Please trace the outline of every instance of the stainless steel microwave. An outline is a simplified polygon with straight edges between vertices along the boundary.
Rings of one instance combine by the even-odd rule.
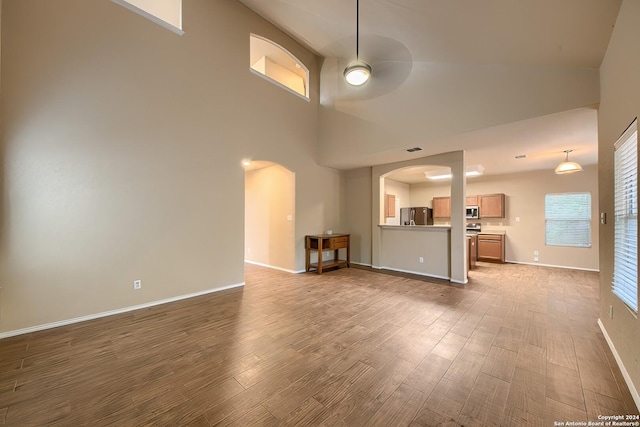
[[[478,219],[479,217],[479,207],[477,206],[466,206],[466,218],[469,219]]]

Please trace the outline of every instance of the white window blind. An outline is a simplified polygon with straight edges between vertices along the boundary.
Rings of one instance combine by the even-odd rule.
[[[558,246],[591,247],[591,196],[589,192],[583,193],[571,193],[545,194],[545,241],[546,245]]]
[[[612,288],[614,293],[635,312],[638,312],[638,272],[637,268],[638,254],[638,230],[637,226],[638,210],[637,171],[638,167],[637,150],[637,117],[614,145],[614,212],[615,216],[614,235],[614,267]]]

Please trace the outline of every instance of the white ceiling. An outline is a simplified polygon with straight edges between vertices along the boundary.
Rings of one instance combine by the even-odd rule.
[[[384,91],[394,93],[386,98],[395,101],[410,94],[413,75],[400,84],[385,82],[383,73],[393,66],[397,75],[404,68],[420,68],[415,64],[436,63],[460,66],[521,66],[525,75],[528,67],[551,67],[558,69],[594,70],[600,68],[622,0],[360,0],[360,58],[372,64],[382,77],[367,84],[386,85]],[[575,108],[560,106],[550,113],[502,123],[466,132],[439,133],[425,137],[426,144],[418,142],[406,146],[400,142],[392,149],[356,153],[325,161],[326,165],[343,169],[402,160],[459,149],[465,149],[467,164],[483,164],[486,174],[498,174],[523,170],[552,169],[562,160],[564,149],[574,149],[571,159],[586,165],[597,163],[597,105],[580,105]],[[355,59],[356,0],[239,0],[325,58],[323,77],[329,64],[342,64]],[[396,126],[398,134],[402,134],[401,121],[391,122],[383,115],[365,118],[374,126],[386,127]],[[332,101],[348,105],[351,98],[343,93],[334,93]],[[403,149],[418,145],[424,148],[423,152],[408,154]],[[527,159],[515,160],[514,155],[527,154]]]

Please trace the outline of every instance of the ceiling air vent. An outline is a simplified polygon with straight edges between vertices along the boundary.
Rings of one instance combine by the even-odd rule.
[[[422,148],[418,147],[412,147],[414,148],[410,148],[405,151],[412,153],[413,152],[422,151]]]

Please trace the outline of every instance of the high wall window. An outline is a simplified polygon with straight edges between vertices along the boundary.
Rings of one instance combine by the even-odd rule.
[[[269,80],[307,99],[309,98],[309,90],[308,86],[309,72],[302,62],[285,49],[269,40],[253,34],[250,34],[250,68],[253,72],[265,77]]]
[[[591,247],[591,194],[587,192],[585,193],[571,193],[545,194],[545,241],[546,245],[558,246]]]
[[[617,296],[636,313],[638,312],[638,272],[637,268],[638,260],[638,200],[637,181],[638,177],[637,134],[637,117],[614,145],[614,212],[615,216],[614,233],[614,267],[612,287],[613,293]]]
[[[140,15],[180,35],[185,34],[182,30],[182,0],[111,0],[115,3],[119,4]]]

